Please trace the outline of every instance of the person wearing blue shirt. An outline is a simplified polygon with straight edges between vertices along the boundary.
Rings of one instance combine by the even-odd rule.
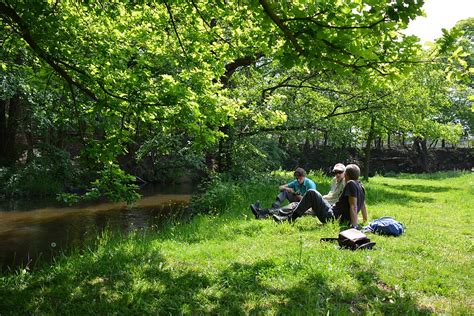
[[[310,179],[306,177],[306,171],[302,168],[297,168],[294,173],[295,180],[291,181],[290,182],[279,187],[280,192],[273,203],[271,209],[262,209],[258,200],[255,204],[250,204],[250,209],[257,219],[262,219],[267,217],[272,214],[278,214],[281,212],[290,212],[296,207],[298,203],[293,203],[300,201],[305,193],[309,190],[316,190],[316,184]],[[281,205],[286,199],[291,203],[284,207],[281,207]]]
[[[332,206],[317,190],[308,190],[295,209],[289,211],[283,214],[272,214],[274,220],[279,223],[286,221],[294,221],[299,217],[305,214],[310,207],[313,212],[323,224],[329,221],[338,220],[342,223],[348,223],[351,228],[359,228],[358,220],[358,212],[362,213],[362,220],[366,223],[368,216],[365,201],[365,188],[359,180],[360,172],[360,168],[354,164],[349,164],[345,169],[344,175],[346,183],[341,195],[336,203]]]
[[[302,168],[297,168],[294,173],[295,180],[292,181],[279,187],[280,192],[276,198],[275,202],[272,204],[272,208],[279,208],[284,201],[287,200],[291,203],[292,202],[299,202],[304,194],[310,189],[316,190],[316,184],[310,179],[306,177],[306,171]]]

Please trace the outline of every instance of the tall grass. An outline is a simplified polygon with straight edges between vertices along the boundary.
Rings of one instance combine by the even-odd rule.
[[[160,230],[137,232],[127,236],[107,232],[84,250],[59,258],[50,266],[33,271],[20,270],[0,277],[0,314],[194,314],[398,314],[474,314],[472,254],[473,256],[472,209],[474,202],[474,176],[469,173],[440,173],[432,175],[404,175],[372,178],[366,185],[368,200],[369,219],[391,216],[404,223],[408,230],[399,238],[370,235],[377,244],[375,250],[354,252],[339,249],[334,243],[320,243],[320,238],[336,236],[342,228],[336,223],[322,225],[314,217],[303,217],[293,224],[278,225],[270,220],[254,220],[248,205],[258,199],[268,206],[274,199],[276,186],[291,175],[278,172],[245,183],[216,180],[194,204],[210,212],[195,217],[187,223],[173,223]],[[323,193],[329,188],[330,179],[319,174],[311,174]]]

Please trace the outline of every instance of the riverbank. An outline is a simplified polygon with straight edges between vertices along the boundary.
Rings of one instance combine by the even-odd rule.
[[[98,234],[105,230],[125,232],[153,227],[163,227],[170,219],[188,216],[185,211],[190,199],[191,194],[166,194],[156,193],[141,198],[133,204],[105,202],[99,203],[90,203],[68,207],[51,205],[30,209],[14,209],[0,210],[0,272],[14,269],[19,266],[31,269],[40,264],[49,262],[61,252],[68,252],[73,248],[82,247],[87,244],[87,239],[95,238]],[[30,207],[34,207],[34,203],[30,203]]]
[[[275,184],[271,181],[262,183],[252,182],[217,187],[220,194],[228,196],[219,211],[195,217],[188,223],[171,223],[162,230],[149,230],[127,235],[104,233],[83,250],[58,258],[54,264],[31,272],[25,269],[0,277],[0,311],[4,314],[169,314],[239,314],[254,313],[277,314],[339,314],[343,313],[382,314],[472,314],[474,310],[472,251],[472,206],[474,202],[474,176],[470,173],[444,173],[371,178],[367,185],[369,219],[392,215],[407,226],[406,234],[398,238],[370,236],[377,243],[376,250],[356,252],[341,250],[332,243],[320,243],[320,238],[336,236],[341,227],[337,224],[321,225],[315,218],[305,217],[293,224],[278,225],[270,220],[255,221],[247,206],[258,198],[268,204],[274,196]],[[324,192],[331,180],[316,174],[319,189]]]

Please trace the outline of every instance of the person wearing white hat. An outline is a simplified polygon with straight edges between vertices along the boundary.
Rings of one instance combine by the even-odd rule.
[[[366,223],[368,216],[365,201],[365,189],[359,180],[360,172],[360,168],[354,164],[350,164],[346,166],[345,175],[346,184],[342,193],[337,202],[333,205],[329,204],[318,191],[312,189],[308,190],[294,210],[280,214],[272,214],[273,219],[279,223],[286,221],[294,222],[299,217],[305,214],[308,209],[312,208],[313,212],[323,224],[329,221],[338,220],[342,223],[347,223],[353,228],[359,228],[358,219],[358,212],[362,213],[362,221]]]
[[[325,195],[322,197],[325,199],[332,205],[333,205],[337,202],[343,191],[345,184],[345,179],[344,181],[345,173],[345,168],[344,164],[340,163],[337,163],[333,168],[332,172],[334,176],[331,183],[330,191]]]

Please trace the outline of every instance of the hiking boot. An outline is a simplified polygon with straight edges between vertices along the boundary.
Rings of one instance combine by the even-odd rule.
[[[264,219],[268,217],[269,217],[270,213],[268,209],[262,209],[259,207],[259,203],[257,200],[257,203],[253,204],[250,205],[250,208],[256,219]]]
[[[252,205],[251,203],[250,208],[256,219],[259,219],[260,217],[259,209],[258,209],[257,205],[253,204]]]
[[[272,216],[275,221],[275,222],[280,223],[282,223],[286,221],[292,222],[292,220],[290,216],[281,215],[277,215],[273,214]]]
[[[270,215],[269,211],[267,210],[269,209],[259,209],[258,211],[259,215],[258,219],[264,219],[269,217]]]
[[[265,209],[265,211],[269,214],[273,215],[274,214],[278,215],[279,213],[279,209],[278,209],[268,208],[270,209]]]
[[[261,209],[261,205],[259,200],[257,200],[255,204],[254,204],[257,209]]]
[[[291,216],[292,212],[293,214],[293,209],[278,209],[278,211],[277,215],[284,216]]]

